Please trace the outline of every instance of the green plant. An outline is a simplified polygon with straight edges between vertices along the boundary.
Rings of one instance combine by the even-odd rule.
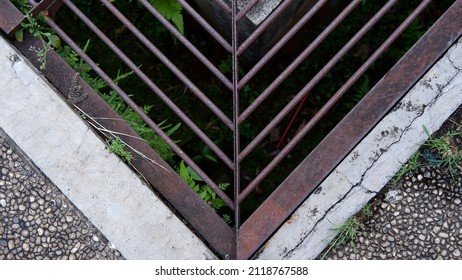
[[[184,34],[184,22],[182,13],[183,7],[175,0],[149,0],[149,3],[164,17],[168,20],[172,22],[181,34]],[[117,0],[110,0],[110,2],[114,2]],[[128,1],[132,3],[132,0]]]
[[[122,142],[120,138],[113,138],[107,141],[108,145],[107,147],[108,151],[114,153],[118,155],[125,161],[128,163],[130,163],[133,157],[132,153],[128,151],[125,150],[126,145]]]
[[[460,169],[461,164],[462,160],[462,151],[459,151],[457,147],[454,142],[453,138],[462,134],[458,132],[450,132],[440,137],[436,138],[431,135],[428,130],[425,126],[423,126],[424,132],[427,134],[428,138],[426,142],[422,145],[428,147],[432,151],[436,153],[439,158],[432,160],[436,163],[447,169],[451,175],[452,179],[456,179],[457,170]]]
[[[226,214],[225,213],[222,217],[225,223],[227,224],[231,224],[231,219],[230,215]]]
[[[184,34],[184,23],[182,13],[182,6],[175,0],[149,0],[150,3],[155,7],[158,12],[168,20],[172,22],[180,32],[182,34]]]
[[[340,246],[350,242],[354,248],[354,241],[357,236],[361,234],[361,230],[364,230],[364,226],[357,218],[353,217],[346,221],[346,222],[339,226],[334,229],[336,236],[329,244],[328,248],[322,256],[321,259],[324,259],[327,254],[331,251],[336,249]]]
[[[30,10],[32,7],[28,0],[11,0],[12,3],[17,7],[25,14],[27,14]]]
[[[368,203],[369,204],[367,204],[361,209],[361,213],[364,217],[366,220],[371,218],[373,214],[372,211],[372,205]]]
[[[218,197],[214,191],[207,185],[201,184],[203,181],[201,177],[191,168],[185,165],[183,160],[180,163],[179,174],[182,179],[206,202],[216,211],[222,207],[226,205],[226,204],[222,199]],[[220,183],[219,188],[225,191],[229,185],[228,183]],[[230,221],[230,219],[227,220]]]
[[[45,69],[46,65],[46,56],[47,52],[53,48],[59,49],[61,46],[61,42],[58,36],[49,28],[44,26],[47,20],[43,13],[39,13],[36,18],[29,14],[24,14],[25,20],[21,23],[21,27],[15,32],[15,37],[18,42],[24,42],[24,31],[29,31],[29,33],[40,40],[42,44],[42,48],[38,49],[34,46],[30,49],[36,52],[38,59],[40,63],[40,69]]]
[[[122,99],[115,91],[103,92],[107,85],[102,79],[92,73],[91,67],[87,64],[68,46],[65,46],[57,51],[63,59],[74,69],[78,72],[83,79],[102,97],[110,107],[126,121],[138,134],[143,139],[166,161],[173,164],[173,153],[168,145],[150,128],[146,124]],[[175,132],[179,127],[180,123],[174,126],[168,124],[164,121],[157,125],[169,136]],[[130,76],[134,72],[121,73],[119,71],[113,81],[117,84],[121,81]],[[149,114],[153,106],[151,105],[146,105],[142,107],[144,113]],[[88,40],[83,48],[83,51],[87,51],[90,43]]]
[[[406,164],[403,164],[396,174],[393,177],[391,181],[391,186],[396,187],[398,182],[404,177],[404,175],[411,173],[411,174],[418,170],[422,164],[419,162],[419,158],[421,155],[419,151],[416,151],[410,158]]]

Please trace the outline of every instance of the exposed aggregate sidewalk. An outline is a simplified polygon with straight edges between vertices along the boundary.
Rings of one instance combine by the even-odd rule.
[[[456,171],[455,176],[451,176],[446,168],[438,164],[437,157],[430,148],[423,146],[419,152],[424,155],[420,157],[421,167],[415,172],[406,174],[394,185],[390,182],[376,198],[370,202],[370,217],[366,217],[363,210],[355,219],[364,226],[357,228],[360,233],[356,235],[354,239],[338,247],[327,248],[319,257],[326,259],[347,259],[351,260],[366,259],[427,259],[431,260],[446,259],[462,260],[462,180],[460,162]],[[441,137],[449,132],[462,133],[462,106],[445,122],[440,130],[434,134],[433,138]],[[454,153],[462,153],[462,139],[461,134],[448,139]]]
[[[123,259],[121,255],[108,241],[70,201],[62,193],[23,153],[0,127],[0,259]]]

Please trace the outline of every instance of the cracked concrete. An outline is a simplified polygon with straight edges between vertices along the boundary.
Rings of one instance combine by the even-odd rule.
[[[258,255],[258,259],[313,259],[317,257],[334,237],[335,233],[332,229],[343,223],[350,217],[355,214],[371,199],[381,190],[402,165],[419,147],[427,137],[423,129],[423,125],[432,133],[438,129],[442,124],[462,103],[462,39],[460,39],[428,72],[395,107],[369,134],[322,183],[317,191],[312,194],[269,241],[263,246]]]
[[[212,259],[216,258],[203,242],[183,224],[181,220],[175,217],[171,211],[139,178],[133,171],[124,164],[120,164],[120,159],[107,151],[105,143],[93,133],[90,132],[89,128],[54,90],[7,41],[0,36],[0,98],[1,102],[0,119],[0,126],[49,179],[58,186],[62,192],[114,246],[126,259]]]

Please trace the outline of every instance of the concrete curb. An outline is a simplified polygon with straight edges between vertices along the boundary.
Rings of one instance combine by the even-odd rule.
[[[258,254],[257,259],[315,259],[335,236],[334,228],[343,223],[350,217],[355,214],[382,189],[389,180],[419,147],[419,143],[423,143],[427,136],[424,132],[423,125],[432,133],[437,130],[443,123],[462,103],[462,38],[432,68],[395,107],[342,162],[324,181],[321,185],[302,205],[278,231],[263,247]]]
[[[32,160],[61,190],[127,259],[212,259],[216,258],[200,239],[186,227],[144,183],[117,157],[106,150],[104,142],[92,132],[89,128],[42,77],[7,41],[0,37],[0,97],[2,108],[0,112],[0,126]]]

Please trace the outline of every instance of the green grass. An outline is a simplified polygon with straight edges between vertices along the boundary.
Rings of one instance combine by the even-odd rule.
[[[108,145],[107,147],[108,151],[114,153],[118,155],[125,161],[129,164],[133,158],[133,154],[125,149],[126,145],[122,142],[120,138],[113,138],[107,141]]]
[[[407,174],[411,174],[418,170],[421,166],[421,163],[419,162],[419,158],[421,155],[419,151],[416,151],[411,157],[406,164],[403,164],[396,174],[393,177],[391,181],[391,185],[392,187],[396,187],[399,181]]]
[[[328,248],[322,256],[321,259],[324,259],[327,255],[327,254],[333,250],[335,250],[341,246],[350,243],[354,248],[355,246],[354,242],[359,235],[360,235],[362,230],[364,230],[364,225],[359,219],[355,217],[350,217],[346,222],[339,226],[334,229],[336,236],[329,244]]]
[[[425,125],[423,128],[428,137],[427,141],[422,145],[428,148],[438,156],[438,158],[433,160],[434,162],[447,169],[453,180],[455,180],[457,173],[461,166],[462,160],[462,151],[457,150],[457,147],[453,141],[454,137],[462,135],[460,132],[450,132],[440,137],[435,137],[431,135]]]

